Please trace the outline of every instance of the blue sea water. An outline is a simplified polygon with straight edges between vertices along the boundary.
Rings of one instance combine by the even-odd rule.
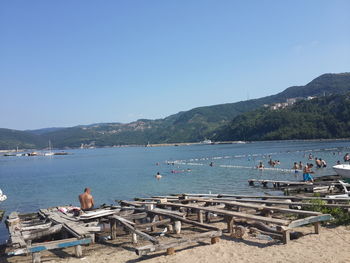
[[[5,209],[7,213],[12,211],[27,212],[33,212],[43,208],[68,204],[79,205],[78,196],[86,186],[91,188],[96,204],[113,204],[116,200],[184,192],[203,193],[220,193],[257,194],[274,190],[269,190],[248,186],[247,180],[251,178],[264,178],[286,180],[301,180],[303,175],[294,173],[291,169],[294,161],[313,162],[308,160],[309,153],[326,160],[328,164],[327,168],[315,169],[317,175],[323,175],[334,174],[331,167],[338,160],[342,161],[343,155],[350,150],[350,141],[275,141],[273,142],[258,142],[243,144],[179,146],[157,147],[139,147],[105,148],[70,150],[69,155],[61,156],[11,157],[0,156],[0,187],[9,198],[4,202],[0,203],[0,209]],[[262,171],[255,168],[261,160],[268,167],[269,154],[273,160],[280,160],[281,164],[273,169],[266,169]],[[2,222],[0,228],[0,243],[7,239],[7,230]],[[158,171],[163,177],[157,181],[154,176]],[[212,161],[214,166],[208,166]],[[281,194],[279,191],[273,194]]]

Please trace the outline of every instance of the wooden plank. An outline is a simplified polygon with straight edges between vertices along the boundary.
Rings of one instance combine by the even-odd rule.
[[[323,213],[317,212],[303,210],[299,210],[286,208],[267,206],[258,205],[246,203],[241,203],[237,200],[238,201],[229,201],[217,199],[201,199],[199,198],[196,200],[208,203],[219,203],[228,205],[233,206],[248,208],[250,208],[261,211],[265,210],[276,211],[284,213],[291,213],[305,215],[319,215]]]
[[[137,220],[142,219],[147,217],[147,213],[145,212],[141,212],[143,213],[138,213],[126,215],[119,215],[118,213],[118,215],[123,217],[124,219],[131,220]]]
[[[45,229],[49,228],[52,224],[51,222],[47,222],[49,223],[39,224],[31,225],[27,226],[23,226],[23,225],[21,222],[22,228],[21,226],[21,231],[27,231],[41,229]]]
[[[236,201],[248,203],[256,203],[273,204],[286,205],[291,206],[289,205],[302,206],[318,206],[319,204],[310,203],[306,202],[291,202],[279,201],[265,200],[247,199],[240,199]],[[322,206],[331,207],[350,208],[350,204],[325,204]],[[224,199],[218,198],[213,198],[214,201],[218,200],[222,200]]]
[[[47,236],[55,234],[60,232],[62,228],[62,224],[57,224],[59,225],[55,225],[46,229],[38,229],[30,231],[24,231],[22,232],[22,236],[25,241],[28,240],[33,240],[41,238],[45,236]]]
[[[190,238],[183,238],[172,241],[166,243],[162,243],[155,245],[148,245],[136,248],[135,249],[136,254],[140,256],[145,255],[149,253],[168,249],[169,248],[175,248],[175,247],[188,245],[194,243],[208,239],[208,238],[219,237],[222,235],[222,231],[209,231],[211,232],[207,232],[199,234],[198,234]]]
[[[112,217],[115,218],[117,220],[131,232],[136,234],[147,240],[151,241],[153,243],[159,243],[159,241],[151,236],[134,228],[134,227],[127,222],[128,221],[124,219],[115,215]]]
[[[166,212],[168,214],[172,214],[177,216],[184,217],[185,215],[185,213],[177,211],[168,210],[168,209],[155,208],[151,211],[158,212]]]
[[[35,253],[40,252],[46,250],[59,249],[80,245],[86,245],[92,243],[92,242],[91,238],[78,239],[74,238],[69,238],[71,239],[67,239],[56,241],[37,243],[27,248],[17,249],[13,251],[9,251],[6,255],[12,256],[25,254],[30,253]]]
[[[218,231],[220,229],[214,226],[207,224],[203,223],[199,223],[199,222],[184,218],[185,217],[178,216],[172,213],[167,213],[165,209],[161,210],[156,210],[154,209],[148,212],[149,213],[155,215],[160,215],[166,217],[168,217],[175,221],[180,221],[188,224],[193,225],[207,229]]]
[[[141,229],[152,227],[161,225],[165,225],[171,223],[171,219],[163,219],[163,220],[152,222],[151,223],[139,224],[135,225],[135,228],[140,229],[138,228],[143,228]]]
[[[188,193],[190,194],[183,194],[189,196],[207,197],[224,198],[245,199],[281,199],[302,200],[319,200],[319,199],[327,201],[332,201],[335,199],[333,198],[319,197],[315,197],[295,196],[281,196],[261,195],[244,195],[224,194],[192,194]],[[338,198],[334,201],[349,201],[350,197],[348,198]]]
[[[92,219],[99,218],[107,216],[112,215],[119,212],[118,210],[103,210],[101,211],[95,211],[87,212],[84,214],[80,215],[79,219],[80,218],[82,220],[88,220]]]
[[[249,179],[248,182],[252,182],[265,183],[271,183],[276,184],[276,183],[280,184],[291,185],[313,185],[313,183],[311,182],[292,181],[275,180],[270,180],[254,179]]]
[[[217,214],[237,217],[246,219],[251,220],[264,222],[271,223],[279,225],[287,225],[291,222],[290,221],[286,220],[272,218],[268,218],[266,217],[247,214],[245,213],[230,211],[219,209],[207,207],[200,207],[191,205],[179,204],[170,203],[166,203],[167,206],[178,207],[184,207],[192,209],[206,211],[211,212]]]
[[[120,222],[124,222],[131,225],[135,225],[136,223],[130,221],[122,217],[117,215],[114,215],[109,218],[113,218],[119,221]]]
[[[142,207],[143,205],[138,202],[134,201],[130,201],[122,200],[118,202],[121,203],[119,204],[126,206]]]
[[[90,234],[88,230],[82,225],[82,223],[77,222],[73,222],[61,217],[60,214],[53,212],[50,212],[46,213],[48,219],[55,223],[56,224],[62,224],[63,228],[64,228],[75,237],[77,238],[88,237]]]
[[[332,219],[332,216],[329,214],[322,214],[324,215],[317,216],[313,216],[302,219],[296,220],[291,222],[288,226],[288,228],[293,228],[304,225],[319,222],[324,221],[328,221]]]

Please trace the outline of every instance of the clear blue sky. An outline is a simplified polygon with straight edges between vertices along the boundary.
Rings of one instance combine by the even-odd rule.
[[[107,1],[68,0],[52,1],[2,0],[0,7],[0,128],[25,129],[70,126],[103,122],[128,122],[141,118],[160,118],[195,107],[232,102],[274,94],[292,85],[303,85],[325,72],[350,72],[350,1],[293,0],[287,1],[232,1],[179,0],[175,1],[129,0],[119,1],[115,0]]]

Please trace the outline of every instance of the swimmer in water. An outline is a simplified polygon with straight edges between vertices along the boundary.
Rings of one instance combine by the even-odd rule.
[[[160,180],[162,177],[158,171],[157,174],[155,176],[157,180]]]
[[[263,169],[264,167],[263,163],[260,161],[258,166],[256,167],[259,169]]]

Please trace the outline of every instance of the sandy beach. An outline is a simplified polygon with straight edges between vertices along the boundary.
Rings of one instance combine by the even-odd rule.
[[[72,249],[68,249],[61,251],[54,251],[42,253],[42,262],[77,263],[122,262],[126,262],[130,263],[135,262],[160,263],[169,262],[173,263],[178,262],[184,263],[205,262],[292,262],[337,262],[341,263],[349,262],[350,256],[350,227],[341,226],[337,227],[322,227],[319,235],[313,233],[313,227],[304,227],[296,229],[305,235],[285,245],[278,241],[274,240],[262,240],[247,233],[242,240],[232,238],[225,232],[218,243],[211,245],[209,241],[190,246],[177,248],[174,255],[167,255],[163,252],[154,253],[146,256],[140,257],[135,254],[129,236],[126,235],[114,241],[107,241],[106,244],[96,244],[83,248],[83,258],[74,258]],[[31,262],[31,256],[20,256],[6,259],[2,258],[1,262]],[[138,246],[142,245],[147,243],[142,242]]]

